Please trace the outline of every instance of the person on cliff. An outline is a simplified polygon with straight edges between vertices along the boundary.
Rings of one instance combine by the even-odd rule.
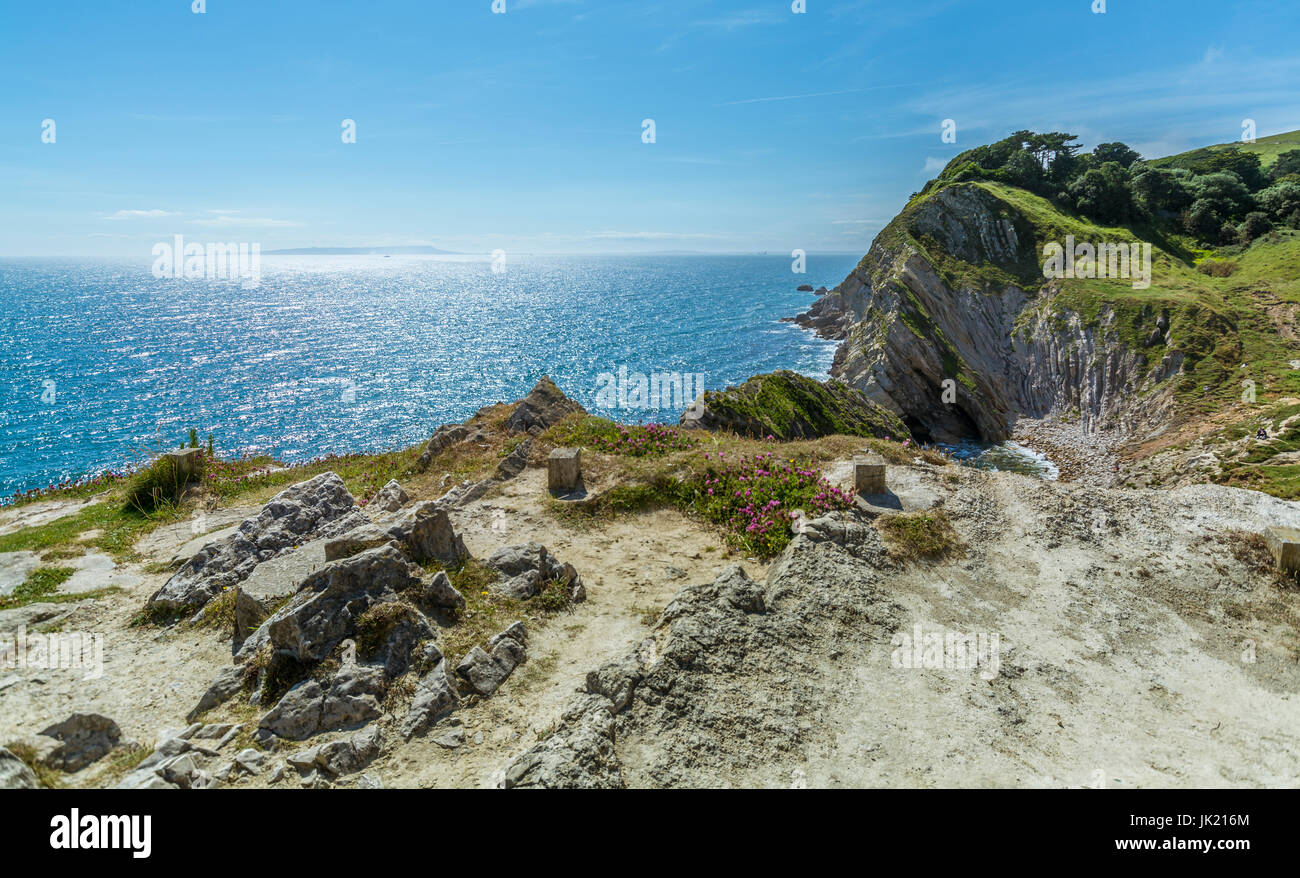
[[[1267,432],[1265,428],[1261,426],[1258,430],[1256,436],[1257,440],[1262,441],[1268,441],[1269,437]]]

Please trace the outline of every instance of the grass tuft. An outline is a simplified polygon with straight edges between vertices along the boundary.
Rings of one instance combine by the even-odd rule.
[[[882,535],[891,556],[902,561],[935,560],[964,555],[965,548],[945,513],[939,508],[930,511],[882,516],[876,520],[875,525]]]

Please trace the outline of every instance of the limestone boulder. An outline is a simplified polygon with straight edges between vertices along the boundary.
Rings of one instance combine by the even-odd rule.
[[[439,662],[421,678],[401,728],[403,736],[407,739],[425,734],[440,720],[452,714],[460,706],[460,696],[457,681],[444,659]]]
[[[112,750],[121,740],[121,731],[116,722],[104,715],[93,713],[74,713],[68,719],[43,729],[39,735],[59,742],[57,746],[41,759],[46,764],[64,772],[76,772],[98,760]]]
[[[500,579],[491,587],[498,593],[518,599],[527,599],[539,593],[547,584],[558,580],[567,591],[571,600],[580,601],[585,597],[585,590],[575,568],[570,564],[560,562],[550,554],[544,546],[534,542],[506,547],[495,552],[484,562],[500,574]]]
[[[354,499],[336,473],[324,473],[312,479],[287,488],[264,505],[257,515],[245,519],[234,533],[210,543],[190,558],[149,601],[149,607],[164,610],[198,610],[223,589],[237,585],[245,580],[258,565],[314,539],[331,536],[369,521],[356,507]]]
[[[386,526],[386,534],[401,545],[412,560],[419,562],[433,560],[456,564],[468,557],[469,553],[461,537],[455,531],[445,509],[437,501],[425,501],[414,506]]]
[[[276,652],[302,662],[320,662],[343,640],[355,634],[357,621],[367,610],[378,604],[397,600],[400,592],[421,590],[421,571],[392,546],[384,546],[330,563],[307,579],[287,604],[271,616],[241,647],[240,656],[246,656],[266,643],[270,644]]]
[[[395,480],[391,480],[376,493],[367,505],[367,509],[375,509],[387,512],[395,512],[411,500],[399,483]]]
[[[358,665],[346,665],[324,684],[314,679],[308,679],[294,686],[259,720],[259,727],[281,738],[303,740],[319,733],[367,722],[380,716],[380,702],[384,689],[384,675],[381,668]]]

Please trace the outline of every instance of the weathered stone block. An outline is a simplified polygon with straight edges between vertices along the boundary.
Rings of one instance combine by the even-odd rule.
[[[887,490],[885,476],[886,465],[882,457],[876,454],[870,454],[855,457],[853,462],[854,466],[854,488],[857,493],[867,495],[885,494]]]
[[[581,479],[580,464],[580,448],[555,448],[548,457],[548,490],[566,492],[574,490],[578,487]]]
[[[186,448],[174,452],[170,452],[165,455],[172,463],[179,483],[183,484],[200,477],[202,469],[202,450],[198,448]]]
[[[1267,544],[1279,568],[1285,571],[1295,573],[1300,571],[1300,530],[1290,527],[1275,526],[1267,528],[1264,535]]]

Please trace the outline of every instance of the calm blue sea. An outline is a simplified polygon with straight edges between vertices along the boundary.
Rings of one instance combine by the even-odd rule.
[[[833,287],[854,267],[857,256],[808,256],[806,275],[793,274],[788,256],[760,256],[511,257],[502,273],[494,273],[487,258],[339,256],[262,256],[260,284],[253,290],[231,281],[154,279],[150,263],[0,260],[0,496],[142,461],[150,450],[179,445],[190,427],[214,436],[219,453],[262,451],[295,461],[327,453],[394,449],[425,439],[441,423],[464,419],[485,404],[519,398],[545,373],[591,410],[625,421],[676,420],[681,411],[601,410],[596,404],[597,376],[607,371],[703,373],[705,388],[716,389],[780,367],[825,377],[836,346],[779,319],[803,311],[814,296],[795,291],[800,283]]]

